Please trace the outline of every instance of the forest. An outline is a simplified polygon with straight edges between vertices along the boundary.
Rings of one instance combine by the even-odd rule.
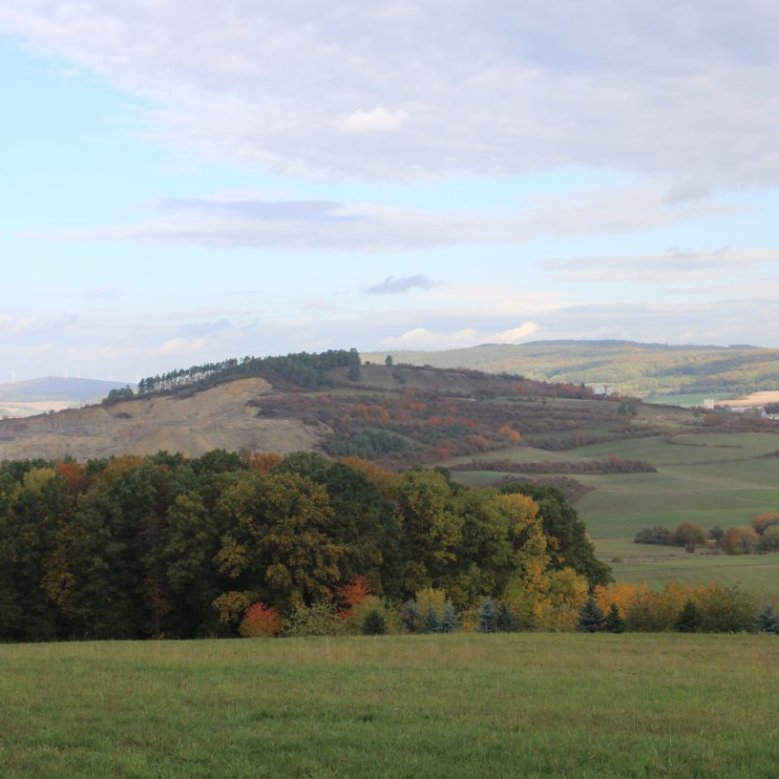
[[[358,459],[331,460],[313,453],[244,456],[219,450],[194,460],[164,453],[142,458],[129,456],[85,462],[6,461],[0,465],[0,639],[14,641],[62,639],[235,636],[249,608],[259,603],[284,617],[319,604],[341,611],[350,607],[350,593],[360,589],[396,607],[423,591],[436,590],[461,614],[489,597],[508,605],[527,627],[572,619],[589,591],[612,580],[607,566],[597,560],[583,523],[555,488],[529,485],[507,487],[505,491],[456,485],[443,470],[412,469],[399,475]]]

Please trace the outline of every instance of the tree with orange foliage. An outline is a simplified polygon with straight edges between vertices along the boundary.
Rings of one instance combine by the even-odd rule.
[[[283,624],[282,618],[276,609],[262,602],[256,602],[247,608],[239,627],[239,635],[248,638],[265,638],[275,636],[281,631]]]

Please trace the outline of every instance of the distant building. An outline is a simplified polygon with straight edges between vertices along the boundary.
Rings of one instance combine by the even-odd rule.
[[[715,400],[713,399],[704,399],[703,402],[703,408],[707,410],[714,410],[715,406]]]
[[[614,394],[615,390],[613,386],[609,384],[588,384],[587,386],[592,390],[593,394],[597,397],[608,397]]]

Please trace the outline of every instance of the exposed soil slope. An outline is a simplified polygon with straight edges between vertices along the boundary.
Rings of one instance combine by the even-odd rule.
[[[237,381],[185,397],[167,396],[127,401],[108,406],[93,406],[27,418],[0,421],[0,459],[59,458],[70,455],[82,460],[124,453],[143,455],[163,450],[179,452],[187,456],[197,456],[216,448],[286,452],[317,449],[330,432],[327,426],[302,422],[296,419],[262,419],[257,416],[258,410],[246,404],[274,391],[265,379],[254,378]]]

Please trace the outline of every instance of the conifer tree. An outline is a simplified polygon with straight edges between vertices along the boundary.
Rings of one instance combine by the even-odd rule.
[[[767,605],[757,613],[755,620],[755,627],[758,632],[779,635],[779,617],[771,605]]]
[[[424,619],[423,632],[428,633],[432,633],[441,632],[441,620],[437,610],[431,605],[428,609]]]
[[[590,598],[584,605],[580,612],[580,616],[577,627],[578,631],[592,633],[604,631],[605,617],[603,611],[597,604],[594,599]]]
[[[381,612],[377,609],[372,609],[366,616],[363,622],[361,630],[363,635],[384,635],[387,631],[387,626],[385,618]]]
[[[443,608],[441,623],[441,632],[448,633],[456,632],[459,627],[459,621],[453,605],[450,601],[446,601]]]
[[[404,629],[409,632],[413,633],[417,632],[422,628],[423,622],[418,604],[414,600],[410,600],[404,604],[401,613],[401,621]]]
[[[479,632],[488,633],[494,633],[498,632],[498,612],[492,599],[488,598],[483,601],[480,608],[477,619],[477,628]]]
[[[604,628],[605,632],[616,633],[623,633],[626,629],[626,625],[625,621],[621,615],[619,608],[616,603],[612,603],[604,622]]]
[[[676,631],[684,633],[697,633],[701,626],[702,616],[700,611],[690,599],[685,604],[674,623],[674,627]]]

